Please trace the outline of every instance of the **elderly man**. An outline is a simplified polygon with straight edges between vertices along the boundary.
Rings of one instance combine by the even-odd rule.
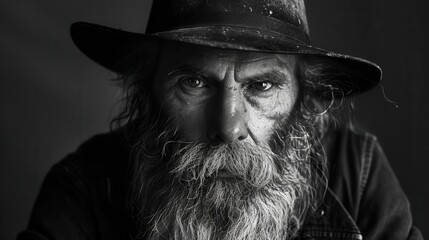
[[[409,205],[375,137],[350,125],[341,128],[334,118],[334,110],[340,100],[374,87],[381,78],[381,70],[374,63],[354,57],[333,53],[310,45],[303,0],[155,0],[153,6],[146,34],[131,33],[87,23],[75,23],[71,29],[72,37],[78,47],[93,60],[118,74],[124,95],[124,107],[114,122],[116,127],[112,132],[94,137],[53,167],[46,178],[34,207],[28,229],[19,234],[18,239],[292,239],[422,239],[419,231],[412,227]]]

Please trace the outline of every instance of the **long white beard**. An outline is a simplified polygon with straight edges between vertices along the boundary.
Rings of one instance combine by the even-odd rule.
[[[302,222],[309,207],[314,207],[316,198],[316,191],[314,183],[310,182],[313,172],[312,165],[301,161],[292,161],[287,157],[274,154],[270,149],[244,143],[237,143],[212,147],[205,144],[189,144],[171,143],[170,156],[168,160],[157,160],[164,162],[146,167],[144,185],[142,189],[144,197],[140,199],[142,208],[140,220],[145,229],[141,232],[149,239],[232,239],[236,240],[247,239],[289,239],[295,236]],[[228,177],[220,177],[225,173]]]

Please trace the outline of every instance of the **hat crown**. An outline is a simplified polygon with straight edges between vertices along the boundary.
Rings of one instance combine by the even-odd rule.
[[[308,38],[309,32],[304,3],[304,0],[154,0],[146,32],[149,34],[192,27],[223,25],[221,26],[238,26],[240,27],[274,31],[275,32],[282,32],[281,28],[293,28]],[[272,24],[279,25],[272,29]]]

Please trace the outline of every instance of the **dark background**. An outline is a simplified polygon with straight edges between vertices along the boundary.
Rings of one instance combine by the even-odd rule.
[[[48,0],[40,1],[20,0],[12,1],[0,0],[0,225],[0,239],[13,239],[18,231],[25,227],[34,201],[44,176],[52,165],[74,149],[83,141],[96,133],[107,131],[119,96],[119,90],[106,80],[116,76],[89,60],[75,48],[70,39],[68,29],[71,23],[82,20],[138,32],[144,30],[151,2],[142,0],[115,1],[111,0],[78,0],[68,1]],[[378,63],[384,69],[384,77],[379,87],[356,98],[355,117],[362,126],[377,134],[403,187],[411,202],[415,225],[419,226],[425,236],[429,236],[428,214],[429,192],[428,182],[429,158],[428,136],[429,132],[428,93],[429,48],[428,5],[425,0],[307,0],[307,12],[314,45],[339,52],[363,57]]]

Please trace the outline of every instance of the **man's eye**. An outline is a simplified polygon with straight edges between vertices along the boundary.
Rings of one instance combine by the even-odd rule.
[[[202,80],[198,78],[190,77],[192,78],[183,78],[180,80],[183,86],[190,88],[201,88],[206,87],[206,83]]]
[[[266,81],[262,81],[264,82],[255,82],[250,84],[250,88],[254,90],[261,91],[266,91],[270,90],[273,86],[273,83]]]

